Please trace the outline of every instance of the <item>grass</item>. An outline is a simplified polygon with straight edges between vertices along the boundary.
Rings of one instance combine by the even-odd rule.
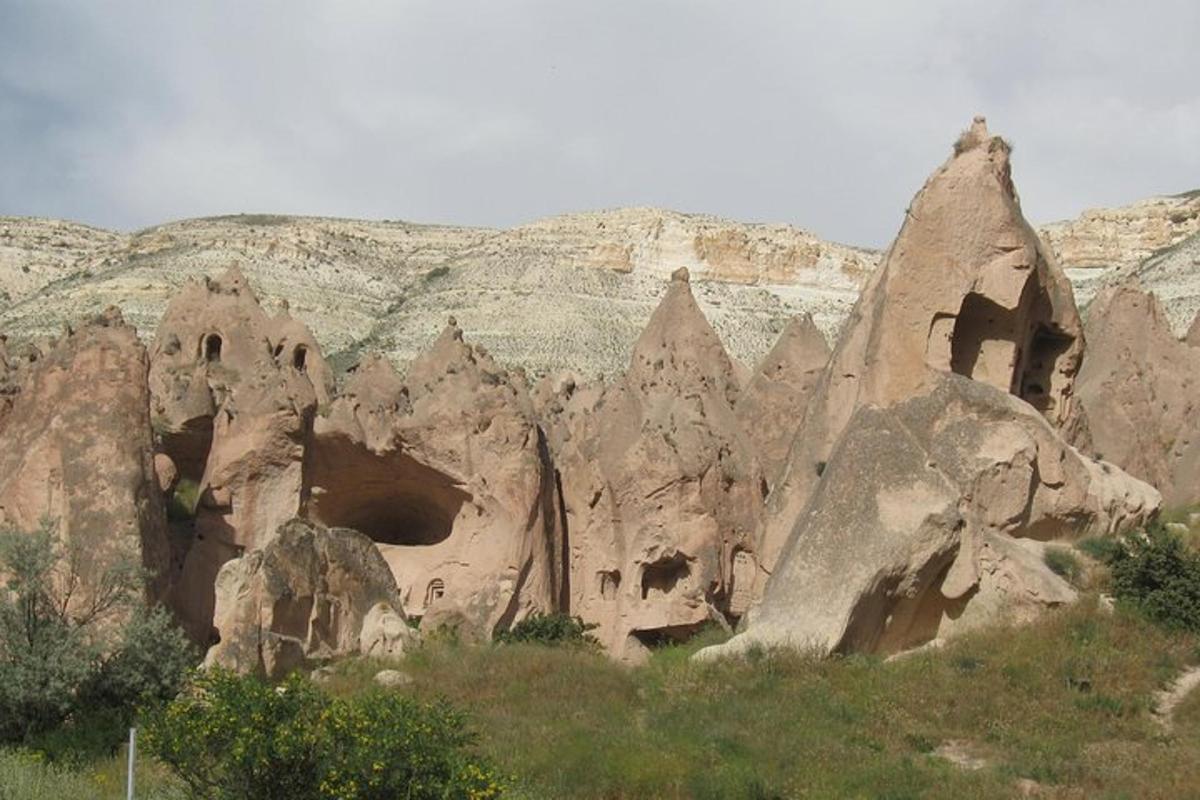
[[[0,751],[0,800],[122,800],[126,797],[125,776],[125,759],[119,756],[91,763],[83,767],[73,767],[48,763],[40,755],[19,751]],[[162,766],[142,758],[135,774],[136,797],[140,800],[185,800],[183,789]]]
[[[415,679],[403,690],[427,697],[442,695],[472,712],[485,749],[514,779],[522,798],[1012,797],[1017,778],[1034,779],[1051,790],[1099,798],[1200,796],[1200,706],[1181,709],[1183,735],[1165,736],[1149,714],[1152,695],[1185,666],[1200,659],[1200,638],[1163,632],[1132,612],[1106,613],[1089,595],[1079,605],[1024,628],[1001,627],[970,635],[944,648],[890,661],[867,657],[820,659],[795,653],[767,652],[748,660],[699,665],[688,658],[698,647],[724,637],[716,630],[698,641],[657,651],[646,667],[627,669],[583,648],[558,648],[524,644],[484,648],[436,642],[409,656],[401,668]],[[948,740],[964,740],[988,755],[989,767],[966,772],[930,754]],[[382,664],[351,660],[340,665],[329,685],[334,692],[358,692]]]

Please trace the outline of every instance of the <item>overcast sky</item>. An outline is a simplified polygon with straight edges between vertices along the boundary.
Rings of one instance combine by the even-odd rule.
[[[894,235],[911,196],[976,112],[1015,144],[1015,176],[1027,215],[1036,222],[1076,215],[1081,209],[1200,188],[1200,1],[1017,0],[830,3],[678,0],[349,2],[0,2],[0,214],[56,216],[127,230],[182,217],[244,212],[297,213],[506,226],[561,212],[647,204],[749,220],[789,222],[840,241],[881,247]]]

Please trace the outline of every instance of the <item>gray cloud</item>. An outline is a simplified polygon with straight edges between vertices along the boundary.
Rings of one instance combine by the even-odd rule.
[[[54,215],[127,230],[182,216],[259,211],[507,225],[566,211],[625,205],[656,205],[752,220],[787,221],[842,241],[883,245],[893,236],[909,198],[975,112],[1016,143],[1016,177],[1028,215],[1039,221],[1200,185],[1200,95],[1192,88],[1200,67],[1200,6],[1192,0],[1130,3],[1090,0],[988,2],[726,2],[655,0],[501,2],[29,3],[0,0],[0,214]]]

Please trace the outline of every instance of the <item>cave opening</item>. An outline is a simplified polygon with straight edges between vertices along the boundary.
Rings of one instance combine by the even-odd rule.
[[[681,583],[686,584],[690,574],[690,569],[687,558],[682,553],[676,553],[649,564],[643,568],[641,587],[641,593],[642,599],[650,599],[656,595],[670,595]]]
[[[1055,377],[1061,357],[1069,351],[1074,343],[1074,338],[1045,325],[1039,325],[1034,332],[1030,344],[1028,355],[1022,369],[1019,392],[1019,396],[1044,414],[1051,415],[1055,410]]]
[[[292,367],[302,374],[306,371],[307,348],[303,345],[297,345],[293,351],[292,358]]]
[[[314,446],[310,466],[311,480],[306,516],[327,526],[352,528],[382,545],[421,547],[437,545],[450,537],[460,510],[472,498],[451,477],[402,453],[379,456],[359,445],[341,439]]]
[[[213,333],[208,335],[203,339],[203,347],[204,359],[206,362],[215,363],[220,362],[222,349],[222,338],[219,334]]]
[[[1018,354],[1015,313],[999,305],[985,296],[975,293],[970,293],[965,296],[951,335],[951,352],[950,369],[956,374],[989,384],[1008,392],[1014,392],[1013,380]]]

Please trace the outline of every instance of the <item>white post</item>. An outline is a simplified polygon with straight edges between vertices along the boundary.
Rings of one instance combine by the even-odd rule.
[[[136,747],[136,728],[131,727],[129,733],[128,756],[127,779],[127,800],[134,800],[134,774]]]

